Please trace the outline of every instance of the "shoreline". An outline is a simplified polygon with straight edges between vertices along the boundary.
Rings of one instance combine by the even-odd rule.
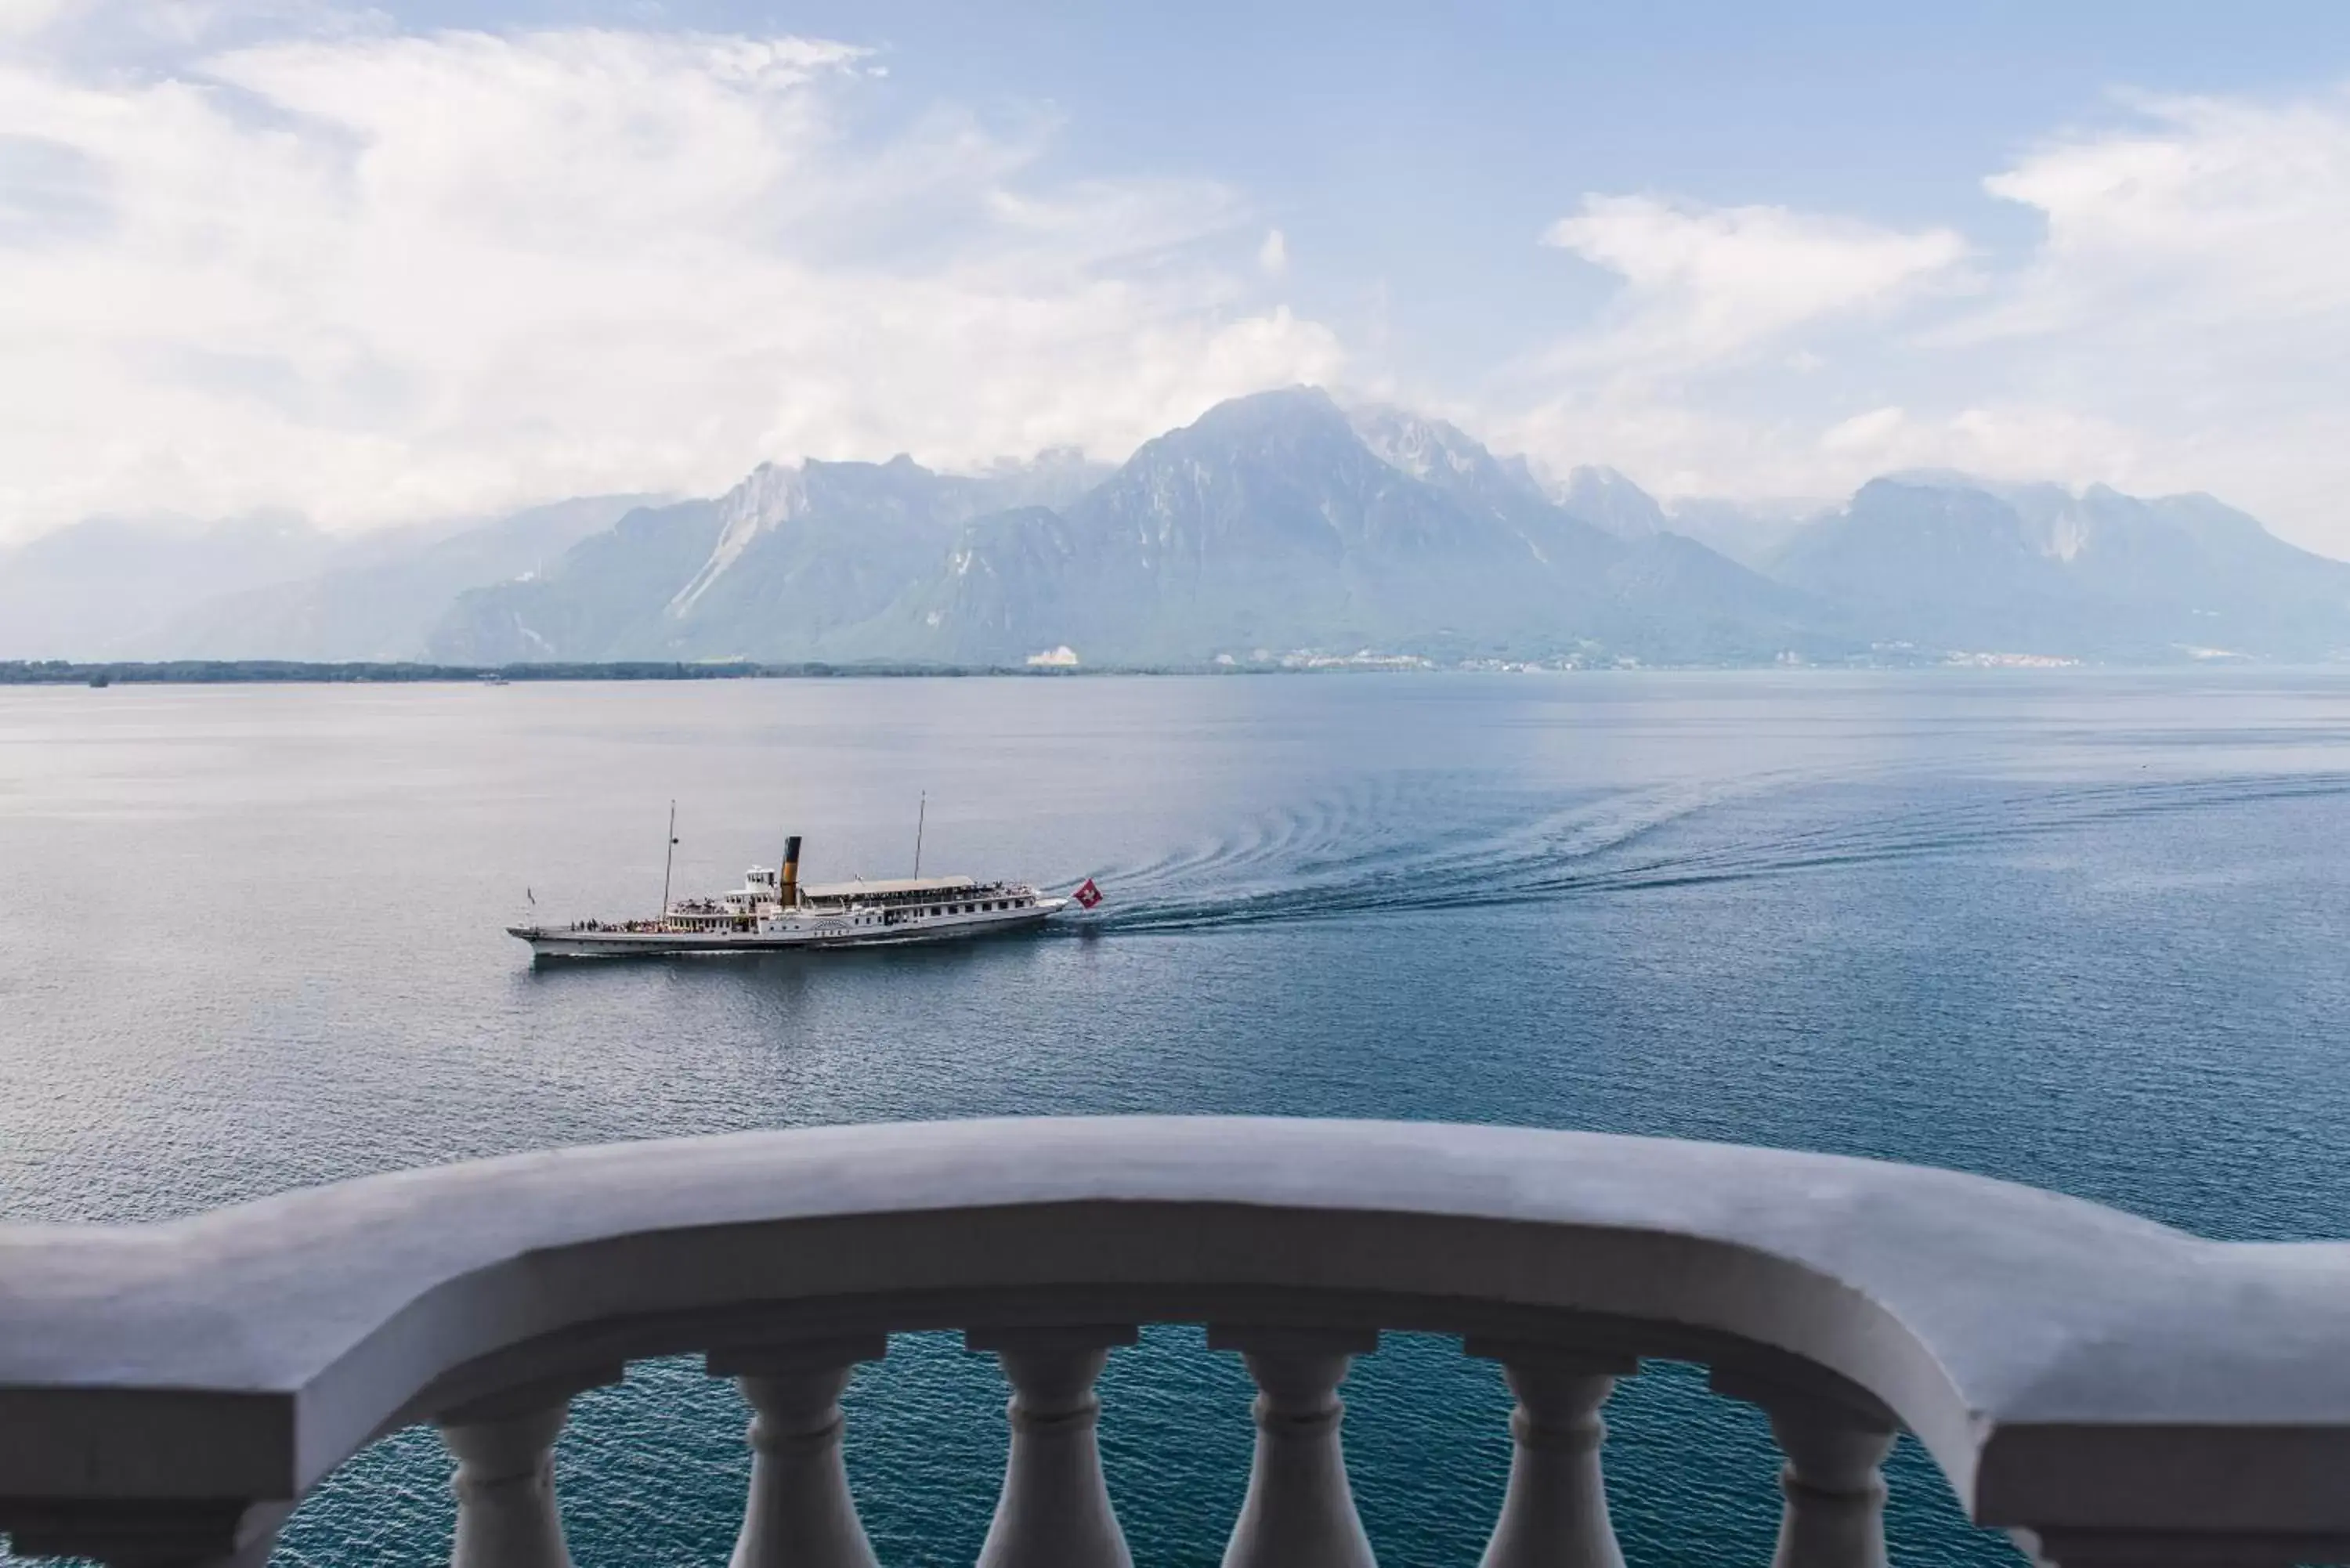
[[[2350,669],[2350,664],[2272,662],[2256,659],[2149,661],[2111,661],[2041,656],[1952,654],[1936,658],[1790,662],[1573,664],[1492,659],[1449,662],[1399,657],[1367,659],[1333,658],[1287,663],[1053,666],[947,665],[881,662],[851,664],[650,661],[558,662],[481,666],[399,661],[317,661],[265,659],[124,661],[0,660],[0,687],[155,685],[327,684],[360,685],[567,683],[760,680],[922,679],[1363,675],[1367,674],[1520,674],[1585,675],[1700,672],[1853,673],[1857,672],[2269,671]]]

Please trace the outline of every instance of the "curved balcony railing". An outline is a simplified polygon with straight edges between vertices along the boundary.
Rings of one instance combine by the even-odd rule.
[[[1609,1389],[1648,1356],[1706,1363],[1717,1391],[1762,1406],[1784,1452],[1781,1568],[1874,1568],[1885,1561],[1879,1463],[1901,1427],[1921,1438],[1970,1514],[2064,1568],[2168,1564],[2256,1568],[2350,1560],[2350,1243],[2220,1244],[2051,1193],[1943,1171],[1813,1155],[1583,1134],[1430,1125],[1201,1118],[1106,1118],[847,1127],[560,1151],[354,1180],[161,1225],[0,1227],[0,1521],[19,1554],[88,1556],[128,1568],[258,1562],[291,1506],[349,1454],[398,1428],[433,1422],[456,1457],[456,1561],[465,1568],[558,1568],[567,1562],[549,1455],[573,1394],[614,1380],[629,1360],[696,1351],[749,1397],[754,1460],[734,1568],[863,1568],[873,1562],[840,1462],[838,1396],[854,1365],[883,1355],[892,1332],[956,1328],[999,1358],[1012,1388],[1010,1454],[983,1565],[1111,1568],[1129,1562],[1095,1449],[1095,1375],[1141,1323],[1201,1322],[1255,1377],[1256,1449],[1228,1568],[1368,1568],[1339,1443],[1341,1379],[1386,1329],[1446,1333],[1502,1365],[1516,1397],[1514,1460],[1485,1568],[1616,1568],[1598,1458]]]

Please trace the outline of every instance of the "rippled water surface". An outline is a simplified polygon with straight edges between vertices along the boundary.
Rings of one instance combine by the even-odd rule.
[[[366,1171],[573,1142],[797,1124],[1003,1112],[1253,1111],[1495,1121],[1737,1140],[1929,1162],[2037,1183],[2226,1238],[2350,1236],[2350,675],[1919,674],[740,682],[664,685],[0,691],[0,1216],[145,1220]],[[726,887],[798,830],[816,879],[906,873],[920,791],[931,794],[925,869],[1100,882],[1107,904],[1066,931],[951,948],[534,969],[499,925],[519,915],[646,912],[658,901],[667,804],[679,802],[681,891]],[[582,1564],[723,1563],[746,1476],[740,1401],[690,1363],[656,1363],[582,1400],[559,1457],[567,1517]],[[1367,1528],[1389,1564],[1474,1563],[1507,1466],[1506,1400],[1496,1372],[1445,1342],[1402,1336],[1357,1367],[1347,1438]],[[1003,1445],[998,1375],[951,1338],[906,1337],[851,1389],[849,1466],[878,1547],[890,1567],[969,1563],[985,1529]],[[1246,1479],[1246,1379],[1192,1328],[1162,1327],[1115,1358],[1103,1387],[1109,1480],[1141,1563],[1212,1563]],[[1777,1501],[1760,1416],[1707,1395],[1694,1370],[1653,1365],[1611,1405],[1610,1495],[1634,1565],[1766,1562]],[[438,1440],[410,1432],[354,1459],[295,1518],[282,1556],[314,1564],[445,1561],[451,1512]],[[2004,1542],[1967,1527],[1929,1463],[1906,1442],[1893,1467],[1895,1556],[1905,1562],[2015,1562]]]

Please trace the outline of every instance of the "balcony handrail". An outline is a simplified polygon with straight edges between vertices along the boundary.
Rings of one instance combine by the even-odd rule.
[[[1887,1413],[1920,1438],[1977,1521],[2030,1530],[2350,1540],[2350,1242],[2218,1243],[2095,1204],[1983,1177],[1852,1158],[1600,1134],[1422,1123],[1145,1116],[836,1126],[557,1150],[359,1179],[159,1224],[0,1226],[0,1499],[78,1502],[294,1499],[380,1433],[518,1386],[595,1382],[589,1372],[645,1355],[927,1327],[1162,1322],[1407,1328],[1713,1363],[1717,1375]]]

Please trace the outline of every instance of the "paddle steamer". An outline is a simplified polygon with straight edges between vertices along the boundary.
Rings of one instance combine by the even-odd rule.
[[[1045,896],[1032,885],[954,876],[805,885],[798,880],[800,837],[789,837],[781,867],[752,867],[740,888],[715,896],[669,900],[659,918],[510,926],[507,932],[529,944],[536,958],[560,959],[865,946],[944,940],[1040,926],[1070,905],[1072,898]],[[1089,880],[1076,897],[1099,899]]]

